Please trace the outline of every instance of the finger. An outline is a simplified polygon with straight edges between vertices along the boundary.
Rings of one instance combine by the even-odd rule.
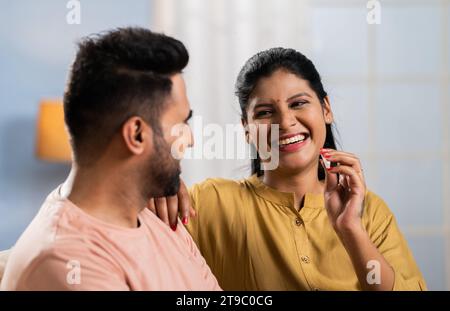
[[[188,191],[183,181],[181,179],[180,186],[178,193],[178,200],[179,208],[182,220],[182,223],[186,225],[188,223],[192,208]]]
[[[350,177],[345,175],[344,176],[344,180],[343,182],[345,187],[348,188],[350,187]]]
[[[190,218],[193,218],[197,216],[197,212],[191,204],[190,207],[189,214]]]
[[[347,195],[351,190],[349,178],[349,176],[343,174],[339,174],[340,178],[340,188],[341,192],[343,195]]]
[[[173,231],[176,231],[178,220],[178,200],[177,195],[173,195],[175,196],[170,196],[166,198],[168,215],[170,225]]]
[[[335,162],[339,162],[339,163],[352,166],[355,170],[356,172],[361,171],[361,164],[359,158],[353,156],[345,153],[337,152],[335,153],[331,153],[324,155],[325,158],[330,161]]]
[[[156,211],[154,200],[155,199],[151,198],[148,203],[147,206],[148,209],[152,211],[155,215],[157,214]]]
[[[325,172],[325,191],[328,192],[335,190],[338,185],[338,177],[334,174],[329,174],[329,169],[327,169],[322,159],[320,159],[320,162]]]
[[[157,216],[165,223],[170,226],[168,215],[167,204],[166,199],[165,197],[161,197],[159,198],[155,198],[155,205],[157,213]]]
[[[323,155],[330,154],[328,155],[335,154],[344,155],[352,158],[359,159],[357,155],[348,152],[335,150],[333,149],[321,149],[321,154],[325,154]]]
[[[364,184],[365,184],[365,180],[361,163],[359,158],[352,154],[343,152],[334,151],[329,153],[324,154],[324,157],[328,160],[332,162],[336,162],[342,164],[351,166],[358,174]]]
[[[345,175],[349,177],[348,181],[345,182],[348,183],[348,188],[349,190],[350,188],[353,193],[359,193],[364,195],[365,186],[364,185],[357,173],[352,167],[344,165],[341,165],[334,167],[329,170],[330,175],[339,174]]]

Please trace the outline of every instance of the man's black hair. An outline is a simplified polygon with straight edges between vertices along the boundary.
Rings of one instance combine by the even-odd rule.
[[[87,164],[95,160],[104,151],[113,135],[120,129],[126,120],[133,116],[141,116],[157,133],[160,128],[158,118],[172,87],[170,76],[179,73],[187,66],[189,56],[185,46],[179,41],[163,34],[155,33],[147,29],[130,27],[117,29],[85,38],[79,43],[79,49],[72,67],[64,99],[65,120],[70,134],[76,162],[80,164]]]

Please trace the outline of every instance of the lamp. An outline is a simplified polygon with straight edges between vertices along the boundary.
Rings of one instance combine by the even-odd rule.
[[[72,158],[72,154],[69,141],[69,137],[65,128],[63,106],[61,100],[44,100],[40,102],[37,124],[36,149],[36,155],[39,159],[52,162],[70,162]]]

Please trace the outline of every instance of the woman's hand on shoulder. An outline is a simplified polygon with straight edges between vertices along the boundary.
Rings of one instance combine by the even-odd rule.
[[[178,224],[178,216],[180,216],[183,224],[186,225],[189,221],[190,217],[195,217],[196,213],[191,204],[190,201],[189,193],[186,186],[182,180],[180,180],[180,186],[177,195],[166,197],[153,198],[148,201],[147,208],[165,223],[172,228],[175,232]]]

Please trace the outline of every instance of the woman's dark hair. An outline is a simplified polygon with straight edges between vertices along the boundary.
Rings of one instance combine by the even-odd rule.
[[[268,77],[278,69],[284,69],[309,82],[310,86],[314,91],[322,104],[324,104],[324,100],[327,94],[323,87],[320,75],[311,61],[305,56],[296,50],[278,47],[263,51],[258,53],[252,57],[245,63],[238,76],[235,87],[235,92],[238,97],[243,119],[247,120],[247,110],[249,102],[249,98],[259,80],[264,77]],[[336,145],[331,124],[326,124],[326,136],[324,148],[336,149]],[[261,167],[261,161],[258,154],[257,158],[252,160],[252,174],[256,174],[260,177],[264,173]],[[325,179],[325,173],[321,165],[319,165],[318,174],[320,180]]]

